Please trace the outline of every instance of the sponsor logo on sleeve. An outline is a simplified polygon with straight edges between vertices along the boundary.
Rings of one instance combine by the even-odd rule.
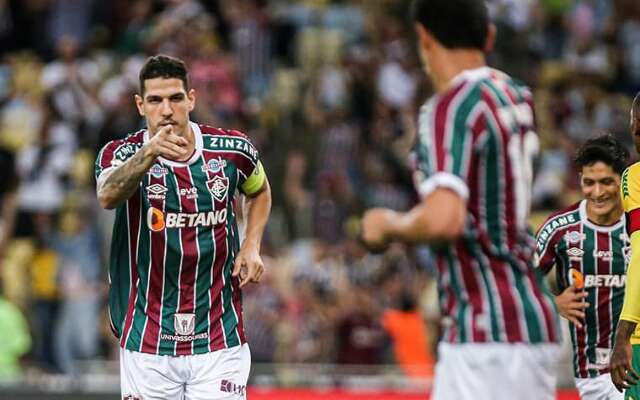
[[[123,163],[137,152],[138,146],[132,143],[123,143],[117,147],[113,154],[113,158],[111,162],[111,166],[117,166]]]

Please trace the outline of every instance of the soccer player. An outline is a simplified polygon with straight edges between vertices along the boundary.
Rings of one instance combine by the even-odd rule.
[[[622,307],[629,242],[625,230],[625,219],[621,199],[619,195],[621,175],[627,165],[629,151],[611,135],[604,135],[587,141],[576,152],[575,163],[580,172],[580,183],[584,199],[550,216],[541,227],[537,236],[537,254],[541,270],[547,274],[555,264],[557,284],[562,292],[554,298],[560,315],[570,321],[570,329],[574,355],[573,360],[575,382],[582,400],[624,399],[611,382],[609,371],[609,361],[615,329]]]
[[[610,362],[611,379],[619,391],[625,390],[625,399],[640,399],[640,377],[638,373],[640,369],[640,328],[636,328],[640,318],[640,256],[640,162],[636,162],[625,170],[622,176],[621,194],[626,220],[627,233],[631,242],[631,258],[627,272],[626,286],[623,306],[615,335],[615,341]],[[640,92],[633,101],[630,113],[630,129],[633,141],[637,152],[640,153]]]
[[[534,123],[533,101],[529,89],[502,72],[486,67],[484,53],[492,48],[496,28],[489,23],[485,2],[476,0],[414,0],[412,5],[420,53],[425,70],[437,92],[420,110],[418,140],[416,147],[417,167],[414,179],[422,201],[407,213],[380,208],[369,210],[362,220],[362,239],[371,248],[383,250],[391,240],[431,243],[436,258],[439,296],[444,333],[438,349],[433,396],[434,400],[455,399],[502,399],[539,400],[554,399],[558,343],[557,320],[552,298],[544,284],[542,274],[533,266],[535,241],[528,227],[532,162],[538,144]]]
[[[120,341],[121,389],[125,399],[245,399],[245,390],[250,368],[250,355],[243,328],[241,297],[241,288],[249,282],[259,282],[264,267],[259,253],[261,238],[270,212],[271,200],[269,184],[255,148],[245,135],[237,131],[210,127],[190,121],[189,116],[195,105],[195,91],[189,87],[186,65],[179,59],[159,55],[148,58],[140,72],[140,94],[134,97],[139,113],[146,119],[146,128],[105,145],[96,159],[97,194],[100,204],[107,209],[116,209],[109,275],[110,283],[110,316],[112,329]],[[233,203],[237,191],[247,196],[244,239],[240,244]]]

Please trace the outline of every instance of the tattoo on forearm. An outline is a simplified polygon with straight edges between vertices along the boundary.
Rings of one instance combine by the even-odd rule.
[[[145,147],[143,147],[131,158],[118,167],[107,177],[102,186],[101,192],[109,195],[115,203],[119,203],[129,198],[138,186],[142,178],[154,162],[155,157],[147,154]]]

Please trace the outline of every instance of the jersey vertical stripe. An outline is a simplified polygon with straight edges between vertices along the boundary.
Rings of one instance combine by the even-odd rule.
[[[217,254],[213,237],[213,231],[210,229],[198,227],[197,245],[198,249],[206,249],[211,248],[213,252],[206,252],[200,251],[200,256],[198,260],[196,280],[195,288],[196,296],[195,300],[196,304],[195,310],[196,318],[196,332],[211,332],[208,309],[209,311],[211,307],[211,294],[210,289],[212,284],[211,279],[211,269],[214,262],[213,254]],[[208,192],[207,183],[208,177],[207,172],[202,170],[201,165],[207,165],[204,161],[202,164],[197,164],[189,166],[189,170],[192,184],[196,187],[199,194]],[[200,338],[193,341],[193,348],[195,353],[199,353],[210,351],[210,344],[211,335],[207,338]],[[197,211],[202,210],[213,209],[212,196],[200,195],[197,198]]]
[[[130,282],[127,312],[125,319],[124,326],[121,332],[121,346],[124,346],[131,330],[131,326],[133,322],[133,316],[137,299],[139,281],[137,263],[139,240],[141,228],[141,219],[139,203],[140,203],[140,195],[138,191],[127,203],[127,226],[123,225],[118,229],[126,229],[128,225],[127,236],[129,240],[129,250]],[[114,293],[118,293],[116,290]]]
[[[149,265],[148,274],[147,306],[144,313],[147,317],[144,330],[142,334],[141,352],[158,354],[160,329],[162,321],[161,308],[164,294],[165,274],[165,265],[167,249],[166,243],[167,239],[167,234],[165,229],[158,231],[150,231],[150,252],[151,256]],[[162,199],[149,199],[150,207],[160,211],[162,214],[166,214],[165,201]],[[166,186],[164,174],[159,178],[151,175],[150,182],[150,186],[158,184],[164,187]]]
[[[516,206],[517,200],[515,190],[525,182],[516,181],[516,172],[510,152],[512,147],[523,146],[524,136],[532,131],[532,118],[522,121],[519,117],[528,110],[532,114],[526,95],[528,89],[521,87],[505,75],[488,69],[467,71],[455,78],[449,90],[432,98],[421,108],[418,144],[415,151],[418,162],[418,172],[415,177],[417,187],[423,195],[439,185],[447,185],[468,196],[467,204],[469,216],[463,239],[448,247],[434,247],[439,275],[438,281],[441,307],[444,315],[445,340],[452,342],[477,342],[496,341],[537,343],[558,340],[552,302],[541,278],[532,266],[533,242],[530,233],[517,222],[521,215]]]
[[[612,347],[614,334],[621,308],[624,294],[624,277],[626,269],[625,254],[629,244],[624,229],[624,215],[614,226],[599,226],[592,223],[586,218],[586,201],[582,201],[549,217],[538,233],[538,251],[540,269],[547,271],[555,264],[560,289],[563,290],[573,284],[572,275],[578,273],[583,277],[584,287],[588,295],[585,301],[591,305],[586,309],[583,327],[579,328],[570,323],[571,338],[574,349],[574,375],[579,378],[595,377],[608,371],[608,354]]]
[[[174,315],[176,314],[180,296],[180,291],[179,278],[180,272],[183,267],[184,256],[184,252],[181,239],[181,233],[184,228],[183,227],[176,229],[164,229],[165,235],[165,259],[164,264],[162,294],[160,310],[160,322],[159,333],[158,354],[165,355],[175,355],[176,342],[168,338],[174,332],[174,328],[176,323]],[[182,213],[182,207],[179,194],[179,190],[176,181],[177,170],[181,167],[173,167],[173,174],[165,174],[164,179],[166,192],[165,195],[165,210],[176,210]]]
[[[180,288],[178,302],[178,312],[183,314],[190,313],[195,313],[194,297],[196,271],[198,264],[199,252],[197,238],[197,227],[185,227],[180,229],[180,242],[183,249],[180,272],[178,278],[178,284]],[[197,193],[192,190],[196,187],[191,184],[191,178],[188,167],[180,167],[174,169],[176,182],[181,205],[181,211],[189,213],[197,213],[196,201]],[[176,354],[179,355],[191,354],[193,343],[185,341],[176,343]]]
[[[131,350],[164,355],[199,354],[245,343],[242,317],[241,294],[237,278],[232,277],[233,260],[240,247],[233,206],[234,196],[258,165],[258,154],[246,136],[239,132],[191,124],[196,136],[196,152],[187,163],[178,163],[159,158],[142,180],[137,194],[117,209],[110,268],[110,312],[114,333],[120,338],[121,346]],[[122,140],[109,142],[101,151],[96,163],[96,179],[105,171],[124,162],[141,148],[147,134],[143,130]]]

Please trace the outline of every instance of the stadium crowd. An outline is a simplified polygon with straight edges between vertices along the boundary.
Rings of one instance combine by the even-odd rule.
[[[430,377],[438,331],[432,260],[426,247],[394,246],[381,256],[367,253],[357,239],[358,219],[365,208],[380,206],[406,211],[417,201],[409,175],[418,106],[432,92],[421,72],[405,2],[397,0],[217,0],[142,0],[101,2],[96,0],[0,0],[0,296],[20,311],[27,323],[12,322],[13,332],[0,331],[0,337],[24,337],[16,346],[0,346],[0,378],[20,374],[10,363],[12,355],[45,372],[77,373],[75,360],[117,357],[105,311],[107,252],[113,215],[96,206],[93,161],[102,144],[140,129],[142,121],[133,104],[140,68],[147,54],[166,53],[187,60],[198,99],[192,119],[247,132],[259,150],[272,184],[274,205],[263,248],[268,271],[263,282],[244,291],[244,318],[254,362],[293,362],[365,365],[397,362],[409,376]],[[519,77],[534,88],[539,132],[543,145],[533,185],[534,227],[550,212],[579,198],[577,175],[570,159],[576,147],[598,132],[610,132],[631,147],[628,128],[630,100],[640,88],[640,3],[634,0],[489,0],[490,9],[498,29],[498,41],[489,63]],[[0,302],[0,322],[8,312]]]

